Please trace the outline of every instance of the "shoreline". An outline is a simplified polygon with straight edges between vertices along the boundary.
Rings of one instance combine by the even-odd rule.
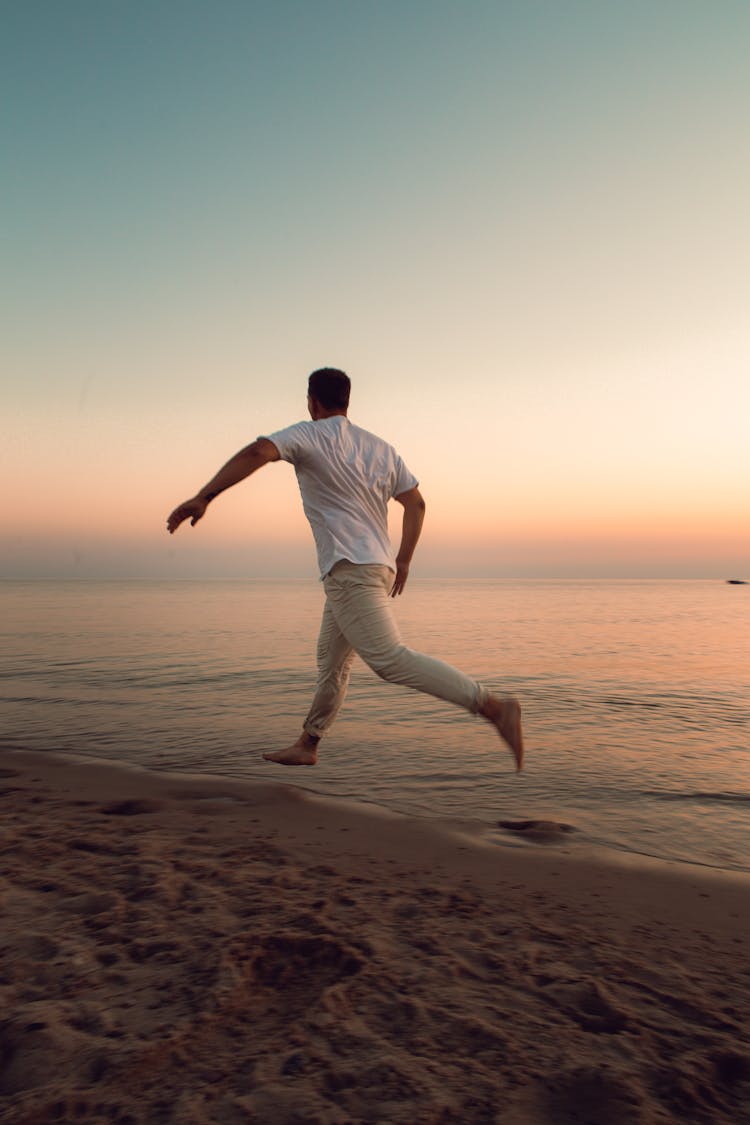
[[[746,880],[750,889],[750,867],[725,866],[707,859],[678,857],[644,851],[627,843],[597,839],[578,827],[554,820],[528,820],[529,831],[513,832],[504,827],[505,822],[449,815],[434,815],[419,809],[397,809],[382,802],[358,796],[326,793],[300,779],[314,778],[315,770],[270,767],[267,780],[240,774],[225,774],[199,770],[165,769],[148,764],[71,751],[40,750],[14,744],[0,743],[0,760],[7,754],[38,756],[42,760],[52,762],[59,759],[70,764],[142,774],[155,779],[166,778],[210,786],[248,788],[279,787],[296,792],[300,797],[330,805],[332,809],[349,807],[367,814],[389,816],[462,838],[469,845],[525,853],[544,852],[620,868],[624,866],[649,871],[663,869],[678,876],[703,875],[709,879]],[[552,831],[544,831],[547,824],[552,826]],[[541,831],[534,830],[539,823]]]
[[[516,860],[523,865],[528,860],[533,869],[553,861],[576,868],[628,873],[684,882],[724,883],[747,890],[750,902],[750,869],[720,867],[701,860],[674,859],[623,847],[553,831],[561,825],[554,821],[528,821],[529,826],[539,824],[542,830],[514,834],[496,826],[467,818],[427,816],[391,808],[387,805],[357,797],[327,794],[294,780],[292,767],[274,771],[267,781],[219,773],[161,769],[138,763],[85,754],[0,747],[0,768],[13,768],[13,761],[41,770],[45,781],[59,781],[66,766],[75,768],[85,791],[105,794],[118,779],[132,792],[153,794],[173,800],[186,800],[249,803],[255,808],[264,797],[271,807],[284,803],[285,798],[298,809],[308,807],[304,821],[311,818],[315,807],[333,818],[349,817],[367,837],[368,830],[386,820],[400,825],[400,833],[442,843],[440,850],[474,850],[501,858],[503,868]],[[543,831],[548,823],[554,827],[551,833]],[[389,851],[387,840],[378,845]]]
[[[750,881],[743,873],[684,870],[685,864],[616,862],[559,848],[505,847],[380,808],[310,794],[287,784],[170,773],[73,756],[11,750],[0,752],[4,917],[0,1083],[0,1115],[11,1125],[50,1120],[165,1122],[511,1122],[737,1122],[750,1119],[750,1051],[748,1047]]]

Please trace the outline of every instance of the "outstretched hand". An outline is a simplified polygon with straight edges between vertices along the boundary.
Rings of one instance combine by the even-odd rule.
[[[191,522],[192,527],[203,517],[209,502],[201,497],[194,497],[178,506],[169,516],[167,522],[167,527],[170,534],[173,534],[176,529],[188,518]]]
[[[396,573],[393,586],[390,592],[390,597],[395,597],[402,593],[408,578],[409,572],[409,564],[406,564],[397,562],[396,567]]]

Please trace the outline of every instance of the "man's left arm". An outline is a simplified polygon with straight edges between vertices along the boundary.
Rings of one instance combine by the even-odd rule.
[[[390,597],[395,597],[403,592],[409,573],[410,564],[422,530],[426,507],[425,502],[418,488],[414,487],[393,498],[404,507],[401,544],[396,558],[396,574],[393,586],[390,592]]]
[[[187,518],[193,527],[202,518],[210,502],[224,491],[245,479],[264,465],[280,459],[279,451],[273,442],[265,438],[259,438],[233,456],[193,498],[180,504],[170,515],[167,522],[168,529],[171,535]]]

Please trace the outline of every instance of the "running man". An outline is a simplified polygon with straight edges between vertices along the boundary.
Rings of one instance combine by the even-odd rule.
[[[309,375],[307,403],[310,419],[258,439],[232,457],[194,497],[179,505],[167,519],[170,535],[188,518],[194,527],[214,498],[270,462],[285,460],[295,466],[304,509],[313,531],[326,598],[317,650],[318,674],[316,692],[299,738],[289,747],[262,755],[265,759],[284,765],[316,765],[319,742],[332,724],[344,700],[355,652],[380,678],[441,698],[487,719],[510,749],[518,771],[523,767],[523,744],[519,701],[498,696],[448,664],[408,648],[402,643],[388,599],[403,594],[426,511],[417,480],[391,445],[348,421],[350,379],[336,368],[322,368]],[[394,559],[387,528],[387,503],[394,498],[403,508],[402,538]]]

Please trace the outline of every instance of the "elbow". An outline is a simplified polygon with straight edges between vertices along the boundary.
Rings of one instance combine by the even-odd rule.
[[[426,509],[426,505],[424,499],[418,489],[414,488],[395,496],[395,500],[403,506],[406,511],[424,513]]]

